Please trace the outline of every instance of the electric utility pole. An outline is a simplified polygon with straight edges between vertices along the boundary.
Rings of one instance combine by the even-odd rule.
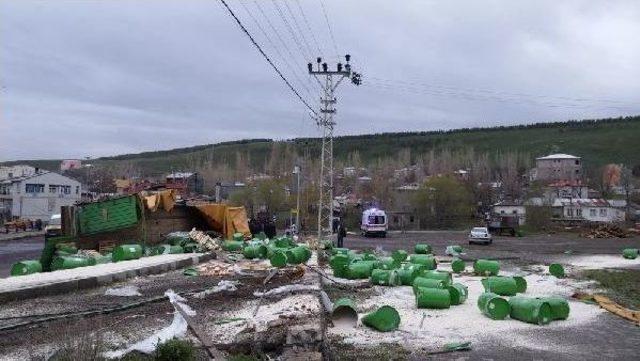
[[[320,100],[321,104],[320,113],[315,119],[318,126],[322,127],[321,163],[319,183],[318,222],[318,241],[322,240],[323,236],[333,233],[333,192],[334,188],[333,151],[333,134],[335,123],[333,117],[336,112],[335,105],[337,101],[334,95],[335,90],[344,78],[350,78],[351,82],[356,85],[361,85],[361,74],[352,71],[350,63],[350,55],[345,55],[346,64],[336,63],[336,70],[329,70],[327,62],[323,62],[321,57],[316,58],[317,66],[315,70],[312,63],[308,63],[308,68],[309,74],[314,76],[322,88],[323,94]]]

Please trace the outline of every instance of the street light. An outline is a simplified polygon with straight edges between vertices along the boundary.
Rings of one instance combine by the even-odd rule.
[[[292,173],[296,174],[297,178],[296,197],[296,232],[299,233],[300,229],[299,217],[300,205],[300,175],[301,171],[300,167],[296,165]]]

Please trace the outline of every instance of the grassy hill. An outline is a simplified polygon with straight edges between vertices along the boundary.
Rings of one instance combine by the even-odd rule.
[[[594,168],[609,163],[624,163],[633,167],[640,166],[640,116],[622,118],[545,123],[504,127],[460,129],[445,131],[389,133],[339,137],[335,139],[335,155],[338,160],[344,160],[350,152],[357,150],[362,161],[366,163],[398,154],[402,149],[410,149],[413,156],[433,151],[438,152],[446,149],[453,152],[472,149],[477,153],[486,153],[492,158],[501,153],[516,152],[535,157],[554,152],[568,153],[583,157],[587,167]],[[172,169],[188,169],[203,162],[226,163],[233,167],[239,153],[244,155],[252,168],[259,170],[264,166],[274,147],[296,154],[317,157],[319,152],[320,138],[300,138],[286,141],[275,141],[268,139],[245,140],[175,149],[99,158],[94,163],[104,165],[127,163],[138,168],[146,175],[160,174]],[[23,160],[8,162],[4,164],[26,163],[45,169],[58,169],[60,160]]]

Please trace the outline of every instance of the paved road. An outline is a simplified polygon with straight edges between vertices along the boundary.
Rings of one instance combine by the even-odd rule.
[[[38,259],[42,251],[44,244],[44,236],[38,236],[34,237],[25,238],[7,241],[0,241],[0,279],[9,276],[11,267],[14,262],[26,259]]]

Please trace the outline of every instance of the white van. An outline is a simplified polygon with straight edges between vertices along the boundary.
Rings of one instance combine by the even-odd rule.
[[[387,217],[385,211],[376,208],[372,208],[364,211],[362,215],[361,230],[362,234],[366,237],[379,235],[386,238],[386,233],[388,228]]]

